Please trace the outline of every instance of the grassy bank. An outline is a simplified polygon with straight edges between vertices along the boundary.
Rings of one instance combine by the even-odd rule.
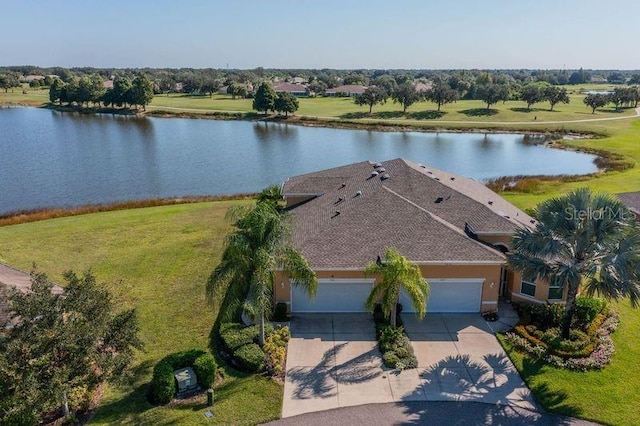
[[[62,272],[67,269],[79,271],[92,268],[99,280],[104,281],[124,305],[137,307],[141,324],[141,336],[146,345],[145,351],[137,355],[133,378],[127,386],[107,388],[93,422],[99,424],[198,424],[204,422],[202,402],[168,407],[154,407],[147,402],[145,394],[154,363],[169,353],[189,348],[208,348],[211,329],[218,310],[207,306],[204,299],[204,287],[210,273],[218,261],[224,238],[229,228],[223,218],[228,208],[248,201],[222,201],[166,206],[96,213],[0,227],[0,261],[28,270],[34,262],[53,279],[60,282]],[[253,424],[280,417],[282,386],[270,379],[244,375],[231,369],[223,369],[227,379],[216,391],[215,422],[222,424]]]

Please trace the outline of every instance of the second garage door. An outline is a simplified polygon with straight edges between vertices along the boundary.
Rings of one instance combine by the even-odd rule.
[[[372,288],[374,280],[369,280],[359,279],[357,280],[347,279],[322,280],[321,278],[318,282],[318,287],[315,299],[310,300],[308,294],[304,291],[292,285],[291,304],[291,311],[300,313],[327,312],[366,312],[364,304]]]
[[[477,279],[428,279],[430,287],[430,295],[427,307],[427,313],[475,313],[480,312],[481,306],[482,286],[484,279],[479,278]],[[402,291],[400,301],[403,307],[403,312],[414,312],[411,302],[406,294]]]

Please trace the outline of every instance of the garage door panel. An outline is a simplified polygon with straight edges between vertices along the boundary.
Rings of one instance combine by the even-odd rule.
[[[292,312],[366,312],[364,304],[373,286],[373,280],[319,280],[316,296],[313,300],[310,300],[308,295],[305,291],[294,286],[292,288],[291,308]]]
[[[482,283],[485,279],[452,279],[442,280],[428,279],[431,291],[427,306],[427,313],[473,313],[480,312],[481,304]],[[404,312],[414,312],[410,299],[407,294],[403,291],[400,296],[400,303],[402,304]]]

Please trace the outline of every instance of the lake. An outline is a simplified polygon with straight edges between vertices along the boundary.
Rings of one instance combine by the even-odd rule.
[[[138,199],[195,195],[213,195],[256,192],[271,184],[279,184],[290,176],[365,160],[380,161],[401,157],[479,180],[508,175],[540,175],[585,174],[595,172],[594,156],[528,143],[523,134],[384,132],[306,127],[264,122],[232,121],[75,114],[34,108],[0,108],[0,213],[47,207],[64,207]]]

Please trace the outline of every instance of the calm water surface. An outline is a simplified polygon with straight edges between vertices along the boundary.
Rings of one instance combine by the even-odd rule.
[[[315,128],[268,123],[187,119],[142,118],[104,115],[83,115],[32,108],[0,108],[0,212],[56,206],[70,206],[146,198],[255,192],[270,184],[279,184],[290,176],[365,160],[381,161],[401,157],[480,180],[507,175],[531,175],[586,174],[597,170],[593,162],[594,156],[524,143],[522,134],[467,134],[371,131]]]

